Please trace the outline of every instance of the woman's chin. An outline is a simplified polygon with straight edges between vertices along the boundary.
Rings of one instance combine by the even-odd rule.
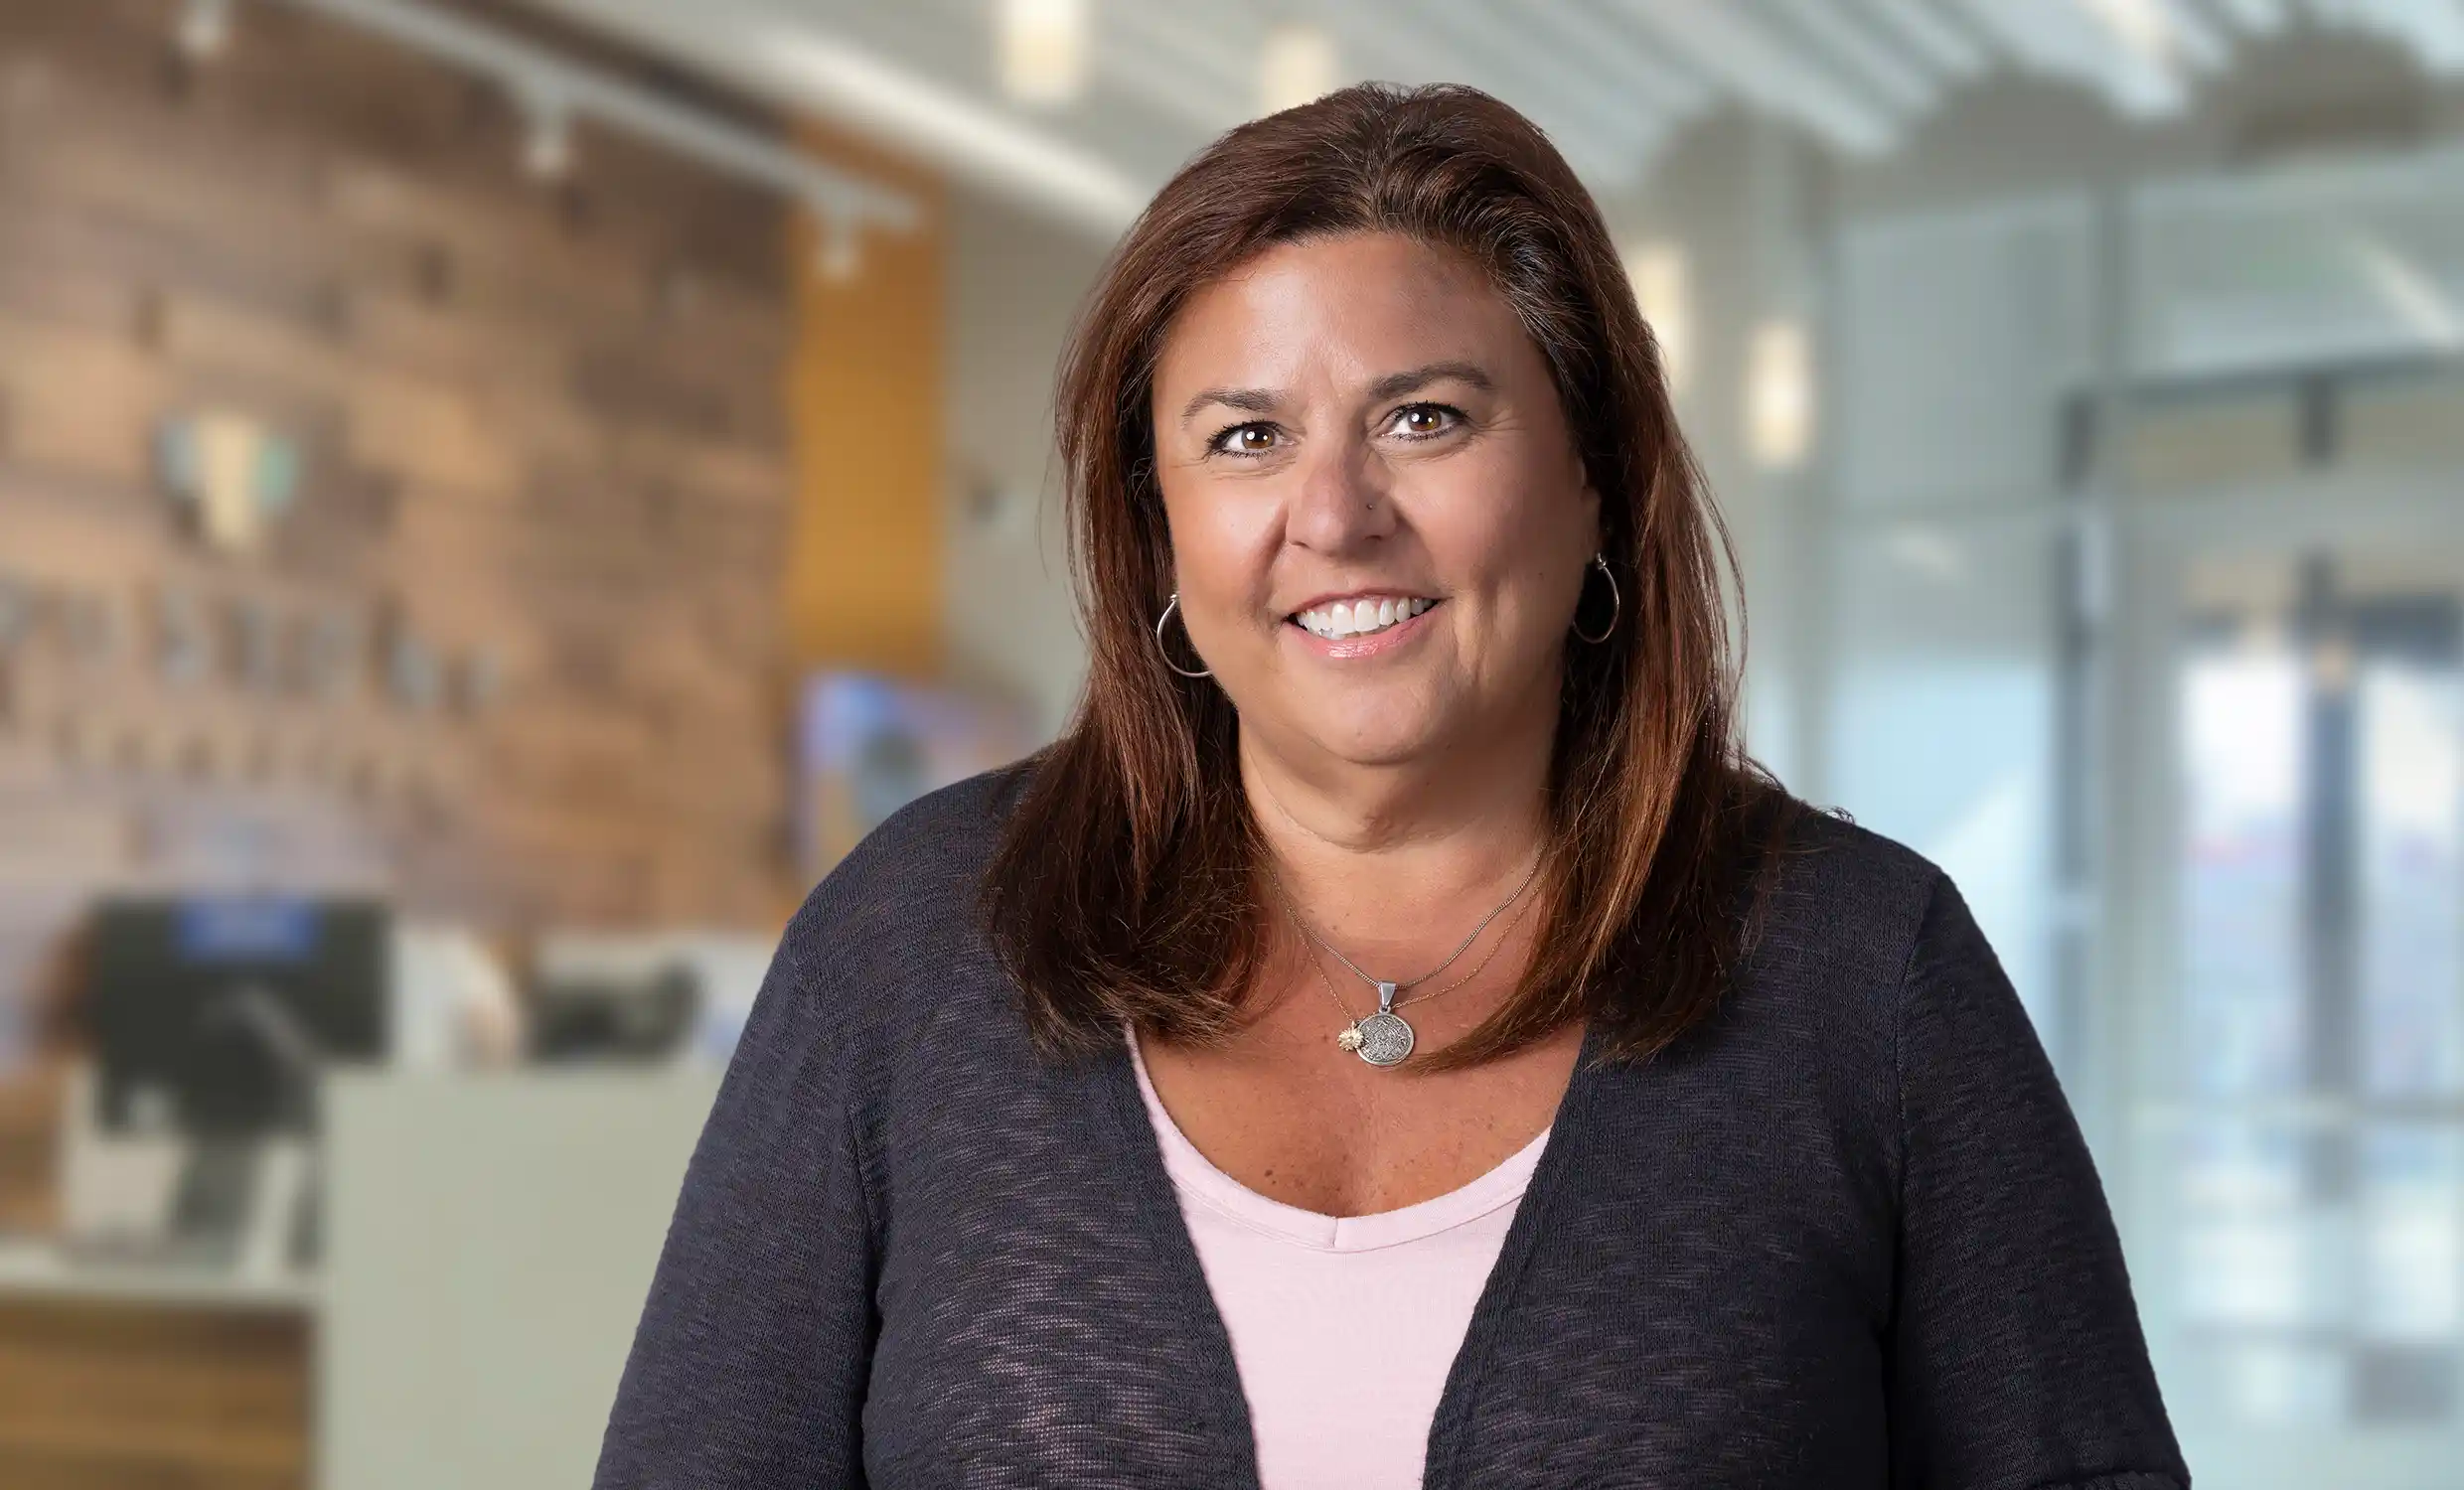
[[[1339,721],[1331,729],[1322,721],[1308,731],[1308,738],[1323,755],[1352,766],[1391,768],[1444,757],[1449,733],[1437,719],[1384,716],[1355,720],[1346,728]]]

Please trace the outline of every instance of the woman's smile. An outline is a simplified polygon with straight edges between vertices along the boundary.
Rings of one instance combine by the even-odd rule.
[[[1425,632],[1427,615],[1444,602],[1431,596],[1369,590],[1330,600],[1318,600],[1287,617],[1285,625],[1299,634],[1294,640],[1311,654],[1332,659],[1356,659],[1390,654]]]

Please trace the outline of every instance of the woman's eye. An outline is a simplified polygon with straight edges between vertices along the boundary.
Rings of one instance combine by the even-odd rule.
[[[1261,454],[1273,448],[1275,442],[1273,429],[1261,424],[1245,424],[1232,427],[1218,436],[1215,442],[1215,448],[1226,453],[1245,455]]]
[[[1401,432],[1414,437],[1426,438],[1447,432],[1452,427],[1451,420],[1460,417],[1457,411],[1443,405],[1428,403],[1407,405],[1397,413],[1397,428]]]

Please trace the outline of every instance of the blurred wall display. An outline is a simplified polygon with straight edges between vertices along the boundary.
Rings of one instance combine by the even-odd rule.
[[[175,416],[161,426],[158,454],[165,486],[192,511],[199,536],[218,550],[244,555],[258,552],[272,525],[290,506],[298,491],[300,454],[297,443],[240,411],[219,408]]]
[[[642,143],[593,136],[569,173],[543,182],[520,168],[520,109],[470,77],[281,7],[256,8],[205,59],[172,54],[162,4],[0,6],[0,1004],[83,904],[107,888],[338,888],[382,894],[415,913],[516,929],[551,923],[772,926],[792,885],[778,830],[789,798],[779,739],[780,588],[791,492],[781,380],[793,330],[782,202]]]
[[[822,672],[807,679],[802,696],[798,740],[798,847],[807,879],[816,880],[892,813],[925,793],[1024,755],[1034,742],[1031,717],[1023,704],[984,694],[856,672]]]

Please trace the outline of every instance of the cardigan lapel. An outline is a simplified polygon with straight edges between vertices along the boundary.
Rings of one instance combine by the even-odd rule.
[[[1199,1400],[1189,1405],[1192,1417],[1219,1440],[1223,1486],[1260,1490],[1253,1428],[1228,1334],[1185,1223],[1151,1120],[1144,1110],[1126,1039],[1101,1056],[1094,1073],[1102,1107],[1108,1116],[1134,1195],[1130,1199],[1143,1241],[1148,1244],[1170,1293],[1163,1315],[1185,1322],[1193,1335],[1188,1356],[1198,1379]]]
[[[1552,1197],[1562,1189],[1587,1148],[1599,1090],[1611,1073],[1598,1068],[1605,1041],[1604,1026],[1596,1019],[1587,1024],[1570,1081],[1551,1123],[1549,1135],[1470,1317],[1463,1340],[1451,1367],[1433,1418],[1423,1478],[1424,1490],[1458,1485],[1456,1463],[1471,1421],[1471,1412],[1484,1385],[1486,1368],[1495,1341],[1513,1308],[1519,1281],[1536,1250],[1550,1237],[1546,1221]]]

